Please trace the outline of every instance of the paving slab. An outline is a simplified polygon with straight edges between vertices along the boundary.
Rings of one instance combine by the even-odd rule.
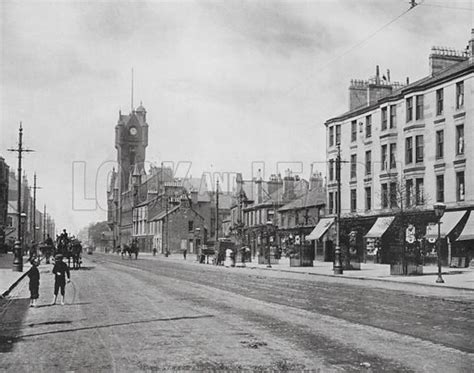
[[[0,296],[6,296],[8,293],[10,291],[25,277],[31,266],[26,257],[23,258],[23,272],[13,271],[13,263],[14,257],[12,253],[8,253],[6,254],[0,254]]]

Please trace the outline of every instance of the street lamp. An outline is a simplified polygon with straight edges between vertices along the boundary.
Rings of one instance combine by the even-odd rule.
[[[441,233],[440,229],[441,223],[441,219],[445,211],[446,207],[446,205],[442,203],[435,203],[433,207],[434,209],[435,215],[438,219],[438,229],[437,250],[438,274],[438,278],[436,279],[436,283],[444,283],[441,272]]]
[[[270,253],[271,255],[270,244],[270,231],[272,230],[273,226],[273,222],[269,220],[269,221],[266,222],[267,228],[267,236],[268,254],[268,261],[267,268],[272,268],[271,264],[271,260]]]

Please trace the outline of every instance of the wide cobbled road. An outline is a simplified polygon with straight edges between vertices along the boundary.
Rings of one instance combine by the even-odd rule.
[[[66,305],[49,305],[54,287],[50,265],[41,265],[40,307],[28,308],[28,281],[24,280],[10,299],[0,300],[0,371],[22,372],[81,371],[252,371],[381,372],[471,372],[474,361],[473,299],[471,292],[371,281],[306,275],[258,269],[217,267],[169,258],[143,256],[136,260],[123,259],[115,255],[95,254],[86,258],[84,269],[72,271],[72,282],[67,285]]]

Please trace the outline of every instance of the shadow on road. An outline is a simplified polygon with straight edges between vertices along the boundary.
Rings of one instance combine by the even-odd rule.
[[[23,322],[25,320],[30,301],[28,298],[22,299],[10,299],[0,299],[0,353],[4,353],[11,352],[18,339]]]
[[[16,337],[16,341],[25,339],[31,337],[36,337],[38,336],[55,334],[72,332],[88,330],[92,330],[106,328],[121,326],[126,326],[130,325],[148,323],[169,321],[173,321],[191,319],[211,318],[215,315],[199,315],[197,316],[189,316],[175,317],[154,319],[134,321],[128,322],[109,324],[101,325],[95,325],[75,328],[71,328],[58,330],[35,333],[25,334],[21,336]],[[49,322],[52,323],[62,323],[60,322]]]

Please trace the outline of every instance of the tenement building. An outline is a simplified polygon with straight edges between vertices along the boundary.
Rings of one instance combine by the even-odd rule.
[[[327,205],[329,217],[321,221],[316,240],[324,258],[331,261],[334,238],[334,219],[338,206],[338,180],[340,176],[341,246],[343,250],[353,246],[352,252],[358,259],[392,263],[401,260],[400,255],[413,255],[426,264],[436,258],[435,243],[438,236],[437,220],[432,206],[437,202],[445,203],[447,209],[441,219],[442,259],[444,265],[467,266],[474,253],[474,28],[467,48],[461,52],[446,48],[433,47],[429,56],[430,75],[412,83],[401,84],[390,81],[390,70],[381,76],[378,66],[375,77],[368,80],[353,80],[349,87],[349,111],[326,121],[328,170]],[[340,175],[336,166],[340,154]]]

